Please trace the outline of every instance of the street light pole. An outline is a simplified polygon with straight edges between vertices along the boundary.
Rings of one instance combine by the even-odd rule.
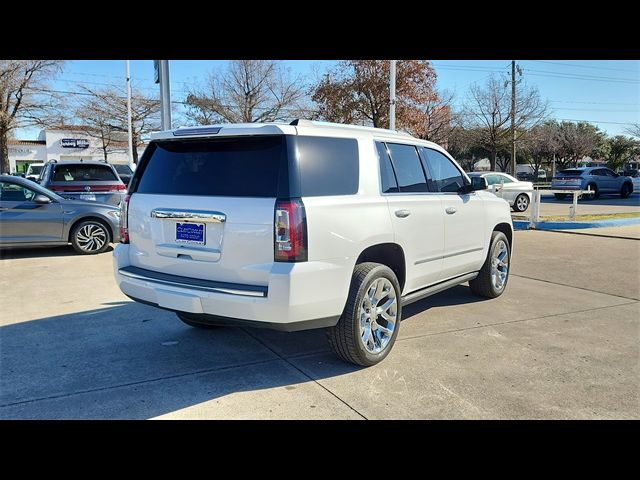
[[[171,108],[170,93],[169,70],[168,60],[159,60],[159,79],[160,89],[161,111],[161,126],[162,130],[171,130]]]
[[[128,129],[128,137],[129,159],[129,165],[131,169],[133,166],[133,150],[132,127],[131,89],[130,61],[126,59],[126,75],[127,97],[127,107]]]
[[[390,94],[389,127],[391,130],[395,130],[395,126],[396,120],[395,118],[396,114],[396,60],[391,60],[390,67]]]
[[[512,63],[512,73],[511,71],[512,80],[511,113],[511,123],[510,127],[511,133],[511,175],[515,177],[516,175],[516,166],[517,162],[516,157],[516,138],[515,125],[516,103],[516,64],[515,59]]]

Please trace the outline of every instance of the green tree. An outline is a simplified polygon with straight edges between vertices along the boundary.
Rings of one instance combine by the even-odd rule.
[[[607,164],[612,170],[617,170],[621,167],[636,154],[640,153],[640,142],[624,135],[618,135],[607,140],[608,148]]]

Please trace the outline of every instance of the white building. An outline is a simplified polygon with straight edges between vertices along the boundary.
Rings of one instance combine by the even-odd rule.
[[[104,160],[104,153],[102,147],[102,142],[99,138],[89,135],[82,129],[65,126],[43,129],[38,136],[37,140],[8,140],[9,159],[11,172],[24,173],[30,163],[45,162],[54,159],[58,161],[79,160]],[[108,163],[128,163],[128,144],[124,133],[124,140],[112,141],[108,147],[107,158]],[[140,157],[146,146],[138,146],[138,156]]]

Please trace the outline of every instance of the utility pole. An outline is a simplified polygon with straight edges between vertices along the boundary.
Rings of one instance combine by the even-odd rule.
[[[126,59],[126,75],[127,97],[127,107],[128,129],[128,136],[129,158],[129,167],[133,169],[133,150],[132,127],[132,119],[131,96],[131,84],[130,65],[130,61]]]
[[[161,126],[162,130],[171,130],[171,109],[170,92],[169,69],[168,60],[158,60],[158,67],[160,90],[161,112]]]
[[[516,176],[516,138],[515,125],[516,103],[516,63],[514,59],[512,62],[511,74],[512,78],[511,82],[512,86],[511,109],[511,143],[512,141],[511,150],[511,175]]]
[[[395,120],[396,104],[396,60],[390,60],[390,99],[389,122],[389,127],[391,130],[395,130]]]

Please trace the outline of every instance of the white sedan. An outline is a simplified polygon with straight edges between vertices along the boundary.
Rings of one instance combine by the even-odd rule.
[[[504,199],[510,204],[514,211],[521,212],[526,211],[530,203],[533,191],[533,182],[520,181],[510,175],[500,172],[472,172],[468,174],[471,177],[476,176],[486,178],[489,190],[494,191],[496,195]]]

